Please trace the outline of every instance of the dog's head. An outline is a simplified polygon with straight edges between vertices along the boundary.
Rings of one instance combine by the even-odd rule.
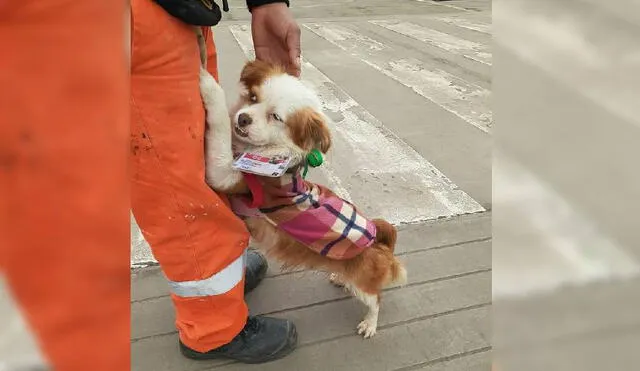
[[[231,111],[231,119],[233,127],[234,140],[250,146],[266,146],[286,149],[294,157],[301,159],[314,148],[326,154],[331,145],[331,136],[327,126],[328,120],[321,110],[321,104],[315,92],[303,84],[299,79],[287,74],[283,68],[260,61],[251,61],[246,64],[241,73],[241,95],[239,100]]]

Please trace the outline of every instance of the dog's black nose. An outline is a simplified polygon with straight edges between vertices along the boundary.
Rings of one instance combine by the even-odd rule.
[[[238,118],[238,126],[243,127],[250,125],[252,122],[252,118],[246,113],[241,113]]]

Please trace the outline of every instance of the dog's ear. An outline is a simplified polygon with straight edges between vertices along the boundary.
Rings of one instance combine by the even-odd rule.
[[[284,69],[277,65],[262,61],[254,60],[246,63],[241,73],[240,80],[248,90],[252,87],[261,85],[268,77],[275,74],[284,73]]]
[[[309,152],[313,149],[317,149],[324,153],[328,152],[332,144],[331,135],[327,125],[328,118],[323,114],[311,108],[305,108],[294,113],[287,121],[289,127],[291,132],[291,137],[294,143],[304,150]]]

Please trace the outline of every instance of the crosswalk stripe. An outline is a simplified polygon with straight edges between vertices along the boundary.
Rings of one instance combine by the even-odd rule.
[[[494,225],[504,227],[508,220],[518,220],[518,225],[510,226],[508,234],[504,228],[502,242],[494,246],[495,257],[493,267],[494,280],[493,289],[494,298],[526,295],[536,292],[550,291],[567,284],[581,284],[592,282],[635,277],[640,273],[640,265],[608,236],[550,187],[520,165],[499,151],[494,151],[494,207],[501,212],[494,215]],[[526,234],[528,241],[514,249],[516,241]],[[526,249],[517,260],[504,259],[519,256],[520,249]],[[524,257],[526,264],[517,263]],[[526,259],[535,255],[535,259]]]
[[[460,17],[438,17],[433,19],[456,26],[487,34],[492,34],[492,24],[484,24],[467,19]]]
[[[463,80],[445,71],[432,67],[428,67],[421,61],[414,58],[396,58],[397,52],[391,48],[375,40],[344,27],[331,23],[304,23],[304,27],[389,77],[408,87],[418,94],[435,103],[445,110],[455,115],[484,132],[489,132],[492,125],[492,115],[489,105],[490,92],[486,89]]]
[[[415,0],[415,1],[424,3],[428,3],[440,6],[442,6],[458,10],[467,11],[468,11],[468,9],[454,5],[450,4],[437,2],[430,0]]]
[[[591,18],[581,14],[575,15],[572,9],[542,8],[533,13],[525,6],[516,2],[506,2],[494,10],[494,22],[506,31],[496,34],[495,41],[497,46],[506,48],[523,60],[548,74],[589,99],[593,104],[604,107],[610,112],[631,123],[637,123],[640,116],[639,94],[636,88],[639,80],[637,72],[640,56],[636,35],[629,32],[622,31],[615,33],[615,43],[611,43],[608,38],[595,38],[591,35],[598,33],[603,27],[603,23],[591,24],[581,18]]]
[[[487,51],[487,47],[479,43],[464,39],[432,29],[408,22],[396,21],[373,20],[368,22],[400,34],[423,42],[436,47],[461,56],[487,65],[491,65],[491,53]]]
[[[303,61],[302,72],[303,80],[317,91],[329,116],[338,118],[331,128],[334,135],[334,149],[332,157],[340,160],[340,166],[328,165],[334,175],[347,184],[353,200],[367,215],[384,218],[395,224],[418,222],[443,217],[484,211],[484,208],[454,184],[442,173],[389,130],[350,96],[308,61]],[[242,25],[232,25],[230,30],[247,57],[252,60],[253,54],[250,27]]]

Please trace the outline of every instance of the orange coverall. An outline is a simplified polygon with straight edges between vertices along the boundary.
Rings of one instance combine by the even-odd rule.
[[[126,3],[121,1],[9,0],[0,3],[0,269],[52,369],[61,371],[76,370],[128,370],[130,366],[129,176],[127,170],[129,152],[127,91],[129,67],[126,56]]]
[[[134,216],[169,282],[176,314],[176,323],[181,341],[192,349],[204,352],[225,344],[238,334],[244,326],[248,312],[244,299],[244,254],[250,237],[242,221],[232,213],[226,200],[211,190],[205,182],[204,165],[204,111],[199,90],[199,75],[200,57],[196,34],[192,27],[173,17],[151,0],[132,0],[131,133],[132,205]],[[206,26],[203,30],[207,45],[209,70],[217,79],[217,59],[211,29]]]
[[[177,324],[182,342],[196,350],[205,351],[230,341],[245,324],[247,310],[243,297],[243,255],[249,239],[243,224],[226,208],[225,201],[209,189],[204,182],[203,138],[204,116],[198,89],[199,54],[194,31],[166,13],[149,0],[132,0],[132,56],[130,81],[124,51],[125,2],[51,0],[43,1],[26,0],[0,2],[0,77],[0,268],[51,366],[57,370],[126,370],[130,367],[129,240],[129,205],[171,284],[177,315]],[[210,30],[205,30],[209,47],[209,70],[216,76],[215,50]],[[126,98],[130,82],[130,133],[128,129]]]

